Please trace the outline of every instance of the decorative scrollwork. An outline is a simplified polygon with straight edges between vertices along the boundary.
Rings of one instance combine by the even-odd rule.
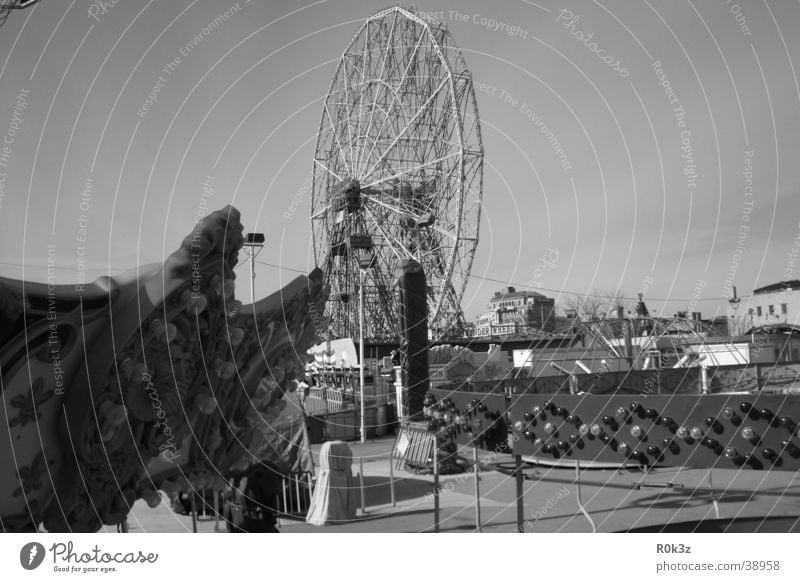
[[[21,485],[13,491],[12,495],[15,497],[32,494],[42,488],[42,477],[47,469],[48,464],[45,460],[43,453],[40,451],[34,458],[33,462],[29,465],[19,469],[17,474]],[[54,464],[51,460],[50,464]]]
[[[54,390],[44,390],[44,383],[41,378],[37,378],[32,384],[28,393],[23,395],[18,395],[10,399],[10,403],[12,407],[19,409],[18,415],[11,419],[9,423],[9,427],[24,426],[30,422],[36,422],[41,418],[41,414],[36,409],[49,400],[54,396]]]

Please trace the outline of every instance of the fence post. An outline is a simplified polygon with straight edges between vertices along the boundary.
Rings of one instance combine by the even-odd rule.
[[[481,533],[481,521],[480,498],[479,472],[478,459],[478,452],[477,447],[473,447],[474,474],[475,504],[475,512],[476,530]]]
[[[439,534],[440,528],[440,501],[439,496],[440,492],[439,487],[439,470],[438,447],[438,440],[434,435],[433,460],[434,482],[434,532]]]
[[[191,503],[191,512],[193,533],[197,533],[197,511],[195,497],[195,490],[192,486],[190,495]]]
[[[576,497],[578,508],[586,518],[590,525],[593,533],[597,533],[596,525],[588,512],[583,505],[581,498],[581,477],[580,460],[576,458]]]
[[[517,528],[518,533],[524,533],[524,514],[523,491],[523,480],[521,455],[514,455],[515,461],[515,472],[516,488]]]
[[[215,522],[214,531],[216,532],[220,531],[219,528],[219,492],[213,489],[212,490],[214,497],[214,506]]]
[[[394,478],[393,458],[392,453],[389,453],[389,463],[390,493],[391,503],[392,507],[396,507],[395,489]]]
[[[361,505],[361,509],[362,515],[366,514],[365,496],[364,483],[364,475],[363,458],[361,455],[359,458],[359,475],[360,489]]]

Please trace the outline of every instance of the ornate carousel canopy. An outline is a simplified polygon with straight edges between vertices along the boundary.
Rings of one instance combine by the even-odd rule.
[[[315,343],[311,312],[324,306],[326,296],[320,270],[298,278],[272,296],[244,307],[235,297],[234,270],[243,241],[239,211],[229,206],[205,217],[166,261],[83,285],[51,285],[0,278],[0,365],[3,411],[8,427],[0,433],[0,528],[4,531],[93,531],[122,522],[138,497],[158,503],[157,489],[200,487],[221,488],[226,477],[275,455],[269,438],[271,425],[288,411],[284,395],[294,389],[294,378],[303,374],[309,346]]]

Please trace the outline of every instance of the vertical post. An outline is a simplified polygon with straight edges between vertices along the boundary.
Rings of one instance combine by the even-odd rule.
[[[709,492],[714,509],[715,513],[715,518],[720,520],[720,515],[719,506],[716,497],[714,496],[712,478],[712,473],[713,469],[709,469],[708,474],[708,482]]]
[[[295,483],[295,488],[296,498],[295,503],[296,503],[295,507],[295,511],[299,513],[301,511],[300,496],[299,475],[295,475],[292,477]]]
[[[217,532],[219,531],[219,492],[213,489],[212,488],[212,492],[214,497],[214,510],[215,520],[214,531]]]
[[[478,459],[478,452],[477,447],[473,447],[473,460],[475,499],[475,515],[476,531],[481,533],[481,520],[480,497],[479,472]]]
[[[581,480],[580,460],[576,458],[576,499],[579,510],[581,511],[588,521],[591,527],[593,533],[597,533],[596,525],[588,512],[585,508],[582,503],[581,494]]]
[[[402,372],[402,368],[399,366],[394,366],[395,378],[395,389],[397,413],[397,417],[398,421],[402,422],[404,418],[403,395]]]
[[[516,493],[517,525],[517,533],[524,533],[524,515],[523,492],[523,479],[521,455],[515,453],[515,471]]]
[[[251,275],[250,280],[251,300],[251,304],[254,304],[254,299],[255,273],[255,269],[254,265],[255,253],[253,248],[249,254],[250,262],[250,267]]]
[[[192,525],[193,533],[197,533],[197,511],[195,497],[195,490],[192,488],[190,495],[191,505],[191,509]]]
[[[440,501],[439,497],[440,493],[439,478],[438,440],[434,435],[433,458],[434,484],[433,486],[434,490],[434,532],[439,534],[440,528]]]
[[[709,383],[708,380],[708,369],[707,362],[704,360],[701,364],[701,394],[708,394]]]
[[[284,514],[288,514],[287,500],[286,491],[286,482],[285,477],[282,477],[282,490],[283,508],[283,512]]]
[[[390,483],[389,481],[390,489],[390,493],[391,503],[392,507],[396,507],[395,488],[394,479],[394,475],[393,460],[392,453],[389,453],[389,475]]]
[[[365,443],[366,438],[365,431],[365,415],[364,392],[364,335],[363,331],[364,321],[364,269],[359,268],[360,277],[359,292],[359,363],[360,385],[360,435],[361,443]]]
[[[243,243],[243,247],[250,261],[250,277],[251,303],[254,303],[255,267],[254,264],[256,255],[263,249],[265,238],[263,233],[247,233]]]
[[[363,458],[361,455],[359,458],[359,479],[360,489],[361,509],[362,515],[366,514],[365,494],[364,485],[364,473]]]

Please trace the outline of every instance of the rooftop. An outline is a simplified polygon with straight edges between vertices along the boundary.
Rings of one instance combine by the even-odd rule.
[[[513,287],[508,287],[496,292],[495,293],[491,300],[492,302],[500,300],[534,297],[547,298],[545,295],[537,292],[528,290],[518,291]]]
[[[788,289],[800,289],[800,280],[793,280],[785,281],[764,286],[753,290],[753,294],[758,294],[774,292],[783,290]]]

